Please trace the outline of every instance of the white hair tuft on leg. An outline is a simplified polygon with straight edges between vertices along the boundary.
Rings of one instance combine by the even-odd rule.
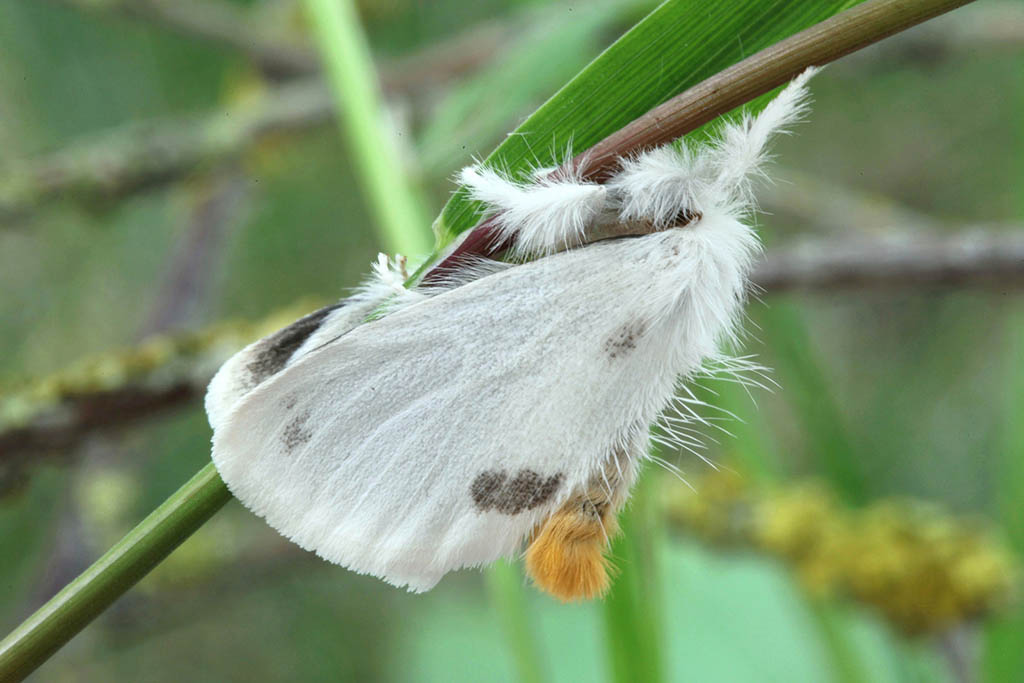
[[[495,219],[502,237],[513,240],[512,252],[521,255],[533,254],[544,255],[582,244],[587,230],[604,208],[607,191],[603,186],[583,181],[576,177],[545,176],[532,184],[524,184],[514,181],[492,169],[479,166],[464,168],[459,175],[459,182],[468,187],[471,198],[486,203],[495,213]]]
[[[367,307],[367,315],[375,309],[389,313],[426,299],[426,294],[415,288],[407,288],[404,283],[408,278],[407,258],[397,253],[393,259],[380,252],[376,261],[372,264],[369,277],[357,287],[348,301],[358,303]]]
[[[646,151],[635,157],[621,160],[621,170],[607,184],[618,206],[620,217],[624,221],[649,220],[656,231],[679,224],[682,217],[695,218],[711,211],[735,217],[748,211],[753,203],[749,185],[750,177],[761,173],[761,166],[767,159],[767,145],[773,136],[801,118],[808,106],[807,82],[819,69],[812,67],[800,74],[756,116],[744,116],[739,123],[725,124],[714,141],[701,145],[690,145],[684,140],[676,146],[670,144]]]
[[[744,115],[738,123],[728,123],[724,125],[713,148],[712,161],[717,168],[717,175],[713,181],[713,191],[731,203],[737,203],[744,208],[750,207],[751,202],[749,181],[751,177],[762,174],[762,165],[768,160],[767,145],[775,135],[783,132],[786,127],[799,121],[806,114],[809,104],[808,82],[821,68],[811,66],[795,78],[755,116]]]
[[[618,201],[620,219],[624,221],[649,220],[656,229],[663,229],[671,226],[682,209],[694,210],[702,204],[702,198],[707,190],[707,156],[689,148],[684,144],[680,147],[665,145],[645,152],[633,158],[626,158],[621,161],[621,171],[610,179],[607,186]]]

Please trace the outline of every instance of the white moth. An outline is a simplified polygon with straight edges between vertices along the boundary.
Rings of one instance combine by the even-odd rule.
[[[608,585],[604,554],[615,520],[648,450],[651,425],[672,405],[678,384],[723,358],[721,347],[734,338],[759,242],[745,220],[753,207],[747,179],[760,170],[769,138],[804,113],[810,69],[792,82],[759,115],[723,126],[717,141],[699,147],[665,146],[622,161],[620,170],[604,187],[573,178],[518,183],[485,168],[464,169],[460,180],[491,209],[516,254],[541,256],[523,264],[474,262],[441,287],[404,289],[402,267],[382,257],[369,284],[345,301],[312,314],[239,352],[222,367],[210,385],[205,404],[213,430],[213,461],[233,494],[281,533],[328,560],[418,592],[430,589],[448,572],[514,555],[528,539],[527,566],[537,584],[564,600],[600,595]],[[640,225],[643,235],[591,242],[608,224]]]

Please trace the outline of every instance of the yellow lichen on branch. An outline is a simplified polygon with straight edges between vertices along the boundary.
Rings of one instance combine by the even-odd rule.
[[[246,344],[286,325],[315,308],[319,302],[303,300],[271,314],[259,321],[223,321],[197,331],[156,335],[132,348],[117,350],[82,359],[67,368],[43,377],[26,379],[6,390],[0,390],[0,466],[9,464],[13,457],[31,452],[57,450],[73,446],[83,434],[94,429],[120,424],[199,397],[215,371],[229,356]]]
[[[665,503],[671,520],[701,539],[715,545],[766,553],[785,562],[809,591],[819,595],[848,598],[874,609],[903,634],[914,635],[938,633],[964,622],[985,617],[1006,607],[1014,600],[1020,576],[1019,562],[984,520],[954,516],[934,504],[907,499],[885,499],[856,510],[843,506],[822,483],[800,483],[771,488],[754,488],[734,473],[716,472],[693,483],[696,492],[676,484],[665,491]]]

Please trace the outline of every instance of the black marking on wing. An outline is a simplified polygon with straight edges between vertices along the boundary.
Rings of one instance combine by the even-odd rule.
[[[613,359],[621,356],[625,356],[636,348],[638,340],[645,332],[647,328],[646,322],[642,320],[633,320],[623,325],[605,340],[604,349],[608,356]]]
[[[254,387],[283,369],[293,354],[320,326],[328,315],[344,304],[336,304],[318,310],[261,340],[254,349],[253,356],[246,366],[249,387]]]
[[[534,509],[552,498],[562,483],[563,473],[558,473],[546,478],[532,470],[522,469],[512,477],[504,471],[485,471],[476,476],[471,485],[470,492],[476,506],[482,513],[492,509],[502,514],[515,515],[525,510]]]
[[[312,430],[306,425],[311,413],[307,410],[294,418],[286,425],[282,433],[282,442],[286,452],[290,453],[298,447],[308,442],[312,436]]]

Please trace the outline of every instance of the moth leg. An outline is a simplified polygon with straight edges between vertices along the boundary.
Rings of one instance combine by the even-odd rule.
[[[745,115],[736,122],[723,124],[712,141],[696,144],[683,140],[679,145],[667,144],[621,160],[619,172],[606,183],[611,196],[618,206],[620,219],[625,222],[649,221],[655,230],[685,226],[699,220],[708,212],[739,217],[754,208],[750,180],[763,175],[762,168],[769,158],[767,152],[769,141],[803,116],[808,106],[808,81],[818,70],[812,66],[796,78],[757,115]]]
[[[589,231],[604,210],[606,203],[606,189],[601,185],[586,181],[569,173],[560,175],[556,173],[547,175],[535,174],[531,181],[521,182],[488,167],[464,167],[459,176],[459,181],[467,187],[472,198],[485,204],[493,215],[502,240],[509,240],[512,244],[511,250],[516,256],[547,255],[589,242]]]
[[[617,456],[585,490],[575,494],[535,529],[526,552],[526,571],[538,587],[564,602],[601,597],[607,592],[614,569],[608,556],[610,542],[618,533],[617,513],[625,501],[631,477],[625,472],[631,472],[635,462],[626,463],[627,470],[623,470],[622,456]]]

